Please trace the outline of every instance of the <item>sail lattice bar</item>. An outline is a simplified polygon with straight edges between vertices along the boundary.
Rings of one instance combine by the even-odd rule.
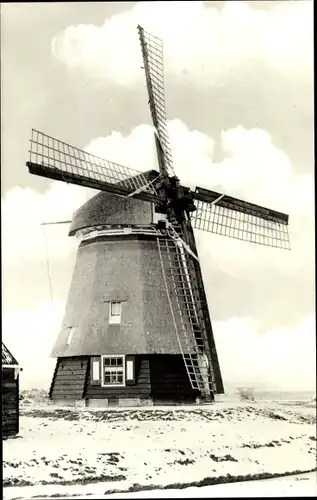
[[[288,215],[229,196],[202,188],[196,188],[194,195],[196,202],[197,211],[192,214],[191,218],[194,228],[245,241],[262,245],[284,249],[290,249],[290,245],[288,229]]]
[[[156,140],[160,165],[164,173],[171,175],[175,175],[169,136],[167,126],[167,120],[165,100],[164,79],[163,46],[162,40],[145,31],[141,26],[138,26],[139,35],[141,44],[145,73],[149,98],[149,102],[153,124],[157,133]]]
[[[98,157],[45,134],[33,129],[30,141],[29,160],[27,163],[30,173],[41,176],[74,184],[78,184],[95,189],[107,191],[120,195],[125,196],[138,191],[135,197],[149,201],[156,202],[160,200],[153,185],[146,178],[142,172],[132,169]]]

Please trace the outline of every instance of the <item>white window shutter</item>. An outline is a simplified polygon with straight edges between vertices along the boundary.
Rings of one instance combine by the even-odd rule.
[[[130,355],[126,355],[126,368],[125,372],[126,374],[125,379],[126,377],[126,385],[133,385],[136,383],[135,356]]]
[[[101,358],[99,357],[91,357],[90,376],[92,385],[100,385],[101,383]]]

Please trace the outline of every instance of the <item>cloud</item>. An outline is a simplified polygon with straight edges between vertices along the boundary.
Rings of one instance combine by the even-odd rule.
[[[113,131],[109,136],[96,138],[89,143],[85,149],[87,152],[116,163],[139,171],[145,171],[153,168],[157,168],[157,159],[154,141],[153,128],[148,125],[139,125],[131,131],[130,135],[126,137],[119,132]]]
[[[277,71],[290,74],[297,79],[312,77],[313,45],[313,3],[309,1],[285,2],[260,10],[245,2],[226,2],[222,9],[215,8],[202,1],[178,2],[140,2],[130,9],[105,20],[101,26],[89,25],[70,26],[55,36],[52,42],[52,51],[55,57],[64,63],[70,70],[79,69],[95,79],[125,85],[131,85],[144,81],[139,41],[136,28],[139,23],[148,31],[164,40],[164,63],[166,72],[200,85],[221,84],[229,74],[237,79],[243,78],[244,70],[260,65],[270,67]]]
[[[273,329],[262,334],[258,332],[259,326],[253,318],[239,318],[235,317],[223,322],[215,322],[213,327],[222,374],[225,382],[236,387],[247,385],[257,388],[289,390],[316,390],[315,374],[316,370],[316,351],[315,320],[314,316],[306,316],[300,322],[292,327]]]
[[[303,267],[312,265],[313,253],[314,209],[313,184],[312,175],[299,175],[294,172],[288,156],[274,145],[268,132],[258,129],[249,130],[241,126],[221,132],[221,142],[224,158],[222,162],[213,161],[214,143],[213,139],[199,131],[190,129],[178,119],[168,122],[174,161],[175,170],[183,184],[193,187],[198,186],[213,189],[280,211],[290,214],[290,227],[292,252],[284,252],[246,244],[242,242],[214,235],[210,238],[208,234],[197,231],[197,240],[203,263],[208,272],[211,256],[215,265],[233,274],[243,273],[246,268],[263,269],[273,268],[283,272],[297,273],[302,271]],[[152,168],[157,169],[152,126],[142,125],[135,128],[128,137],[116,132],[105,138],[94,139],[87,147],[87,151],[117,163],[144,171]]]
[[[173,154],[175,171],[180,177],[182,182],[193,188],[197,185],[211,189],[216,188],[222,191],[238,193],[247,196],[251,202],[274,204],[277,210],[291,210],[295,192],[299,203],[296,211],[305,212],[312,202],[311,176],[293,174],[291,164],[287,155],[273,144],[269,133],[260,129],[253,129],[249,130],[242,126],[222,131],[221,136],[221,145],[225,159],[219,163],[213,161],[214,145],[214,140],[198,130],[191,130],[180,120],[173,120],[168,122],[168,127]],[[99,137],[91,141],[85,150],[114,162],[143,171],[158,168],[154,144],[153,128],[148,125],[139,125],[127,137],[118,132],[114,132],[106,138]]]
[[[73,247],[73,239],[67,237],[68,225],[57,225],[47,226],[44,237],[42,222],[46,222],[70,220],[74,211],[88,199],[87,197],[92,195],[92,190],[59,182],[52,182],[48,191],[42,194],[28,188],[15,187],[8,191],[2,201],[2,254],[6,267],[21,261],[37,261],[45,257],[45,238],[47,239],[49,250],[54,260],[67,259]]]
[[[56,360],[49,358],[50,354],[56,335],[61,323],[65,305],[65,302],[39,302],[33,308],[4,311],[2,324],[3,338],[4,342],[17,359],[20,365],[23,369],[20,379],[21,389],[34,387],[47,389],[49,388]]]

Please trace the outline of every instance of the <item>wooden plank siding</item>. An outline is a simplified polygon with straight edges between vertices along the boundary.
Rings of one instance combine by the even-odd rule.
[[[14,369],[6,368],[2,370],[2,433],[4,438],[8,437],[13,436],[19,433],[19,375],[15,380],[14,373]]]
[[[132,398],[134,397],[144,399],[149,398],[151,390],[149,363],[148,356],[139,356],[135,356],[135,385],[127,385],[123,387],[103,387],[100,385],[91,385],[90,366],[88,370],[87,387],[85,394],[85,398],[90,399],[100,399],[112,397],[125,398]]]
[[[151,385],[151,394],[154,403],[162,401],[181,402],[194,402],[200,394],[200,391],[192,389],[182,356],[178,355],[153,355],[149,357]]]
[[[50,399],[55,400],[77,401],[82,400],[108,400],[109,403],[123,399],[152,399],[155,404],[167,402],[176,403],[189,402],[195,402],[196,398],[200,396],[200,391],[192,389],[186,370],[183,359],[181,355],[157,355],[135,355],[135,383],[119,387],[104,387],[100,384],[92,384],[90,356],[67,358],[59,358],[55,370],[51,387]]]
[[[55,367],[52,380],[50,386],[49,393],[49,397],[51,400],[52,396],[52,393],[54,385],[57,372],[59,362],[58,358],[55,365]]]
[[[71,358],[58,358],[53,378],[50,393],[50,399],[55,400],[78,400],[83,398],[88,366],[88,357],[75,357]]]

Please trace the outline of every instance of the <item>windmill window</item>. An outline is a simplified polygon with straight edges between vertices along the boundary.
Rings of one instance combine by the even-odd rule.
[[[69,333],[67,341],[67,345],[69,345],[71,342],[74,332],[76,327],[75,326],[71,326],[70,328],[69,326]]]
[[[112,324],[120,324],[121,320],[121,302],[117,301],[112,301],[111,303],[110,301],[109,314],[109,323]]]
[[[125,369],[124,356],[102,356],[102,364],[103,368],[102,373],[102,386],[125,386]]]

